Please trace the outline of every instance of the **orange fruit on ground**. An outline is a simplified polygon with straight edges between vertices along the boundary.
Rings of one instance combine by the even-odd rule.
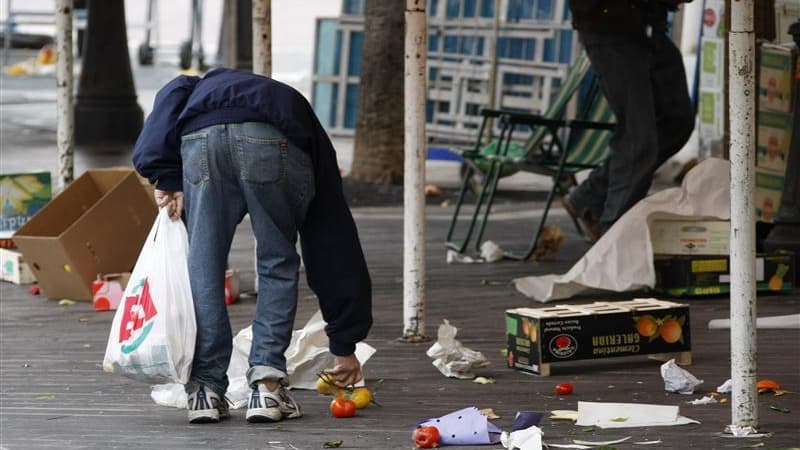
[[[663,340],[668,343],[673,343],[677,342],[681,339],[682,335],[682,329],[680,324],[677,320],[673,319],[669,319],[663,323],[660,329],[660,334]]]
[[[640,317],[636,324],[636,328],[640,335],[647,337],[653,336],[658,330],[657,325],[650,315]]]
[[[780,385],[776,381],[768,379],[762,379],[757,382],[757,388],[759,392],[764,391],[774,391],[780,389]]]

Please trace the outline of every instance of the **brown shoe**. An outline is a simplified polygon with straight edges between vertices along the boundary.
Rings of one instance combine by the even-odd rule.
[[[597,242],[603,234],[603,230],[600,222],[591,218],[587,213],[580,215],[572,205],[568,194],[561,197],[561,201],[564,208],[573,219],[578,222],[586,237],[593,243]]]

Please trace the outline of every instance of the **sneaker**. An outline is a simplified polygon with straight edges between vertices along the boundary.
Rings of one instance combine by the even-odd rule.
[[[569,195],[565,195],[561,197],[561,201],[564,208],[574,221],[578,223],[588,239],[593,243],[597,242],[604,233],[603,228],[600,222],[589,217],[589,214],[580,215],[572,205]]]
[[[215,423],[230,416],[227,401],[211,390],[207,390],[202,385],[199,389],[193,392],[188,395],[188,418],[190,423]]]
[[[246,420],[251,423],[266,422],[274,422],[286,419],[300,418],[302,415],[300,408],[296,401],[292,398],[284,387],[279,385],[275,390],[271,391],[262,383],[256,383],[256,385],[252,390],[247,412],[246,415]]]

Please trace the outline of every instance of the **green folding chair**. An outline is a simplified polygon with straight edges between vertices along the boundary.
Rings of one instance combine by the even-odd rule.
[[[474,234],[475,250],[479,252],[500,178],[519,171],[523,171],[547,175],[553,179],[553,185],[548,195],[542,216],[528,245],[521,251],[505,251],[505,257],[518,260],[527,260],[535,252],[538,239],[545,225],[549,210],[556,194],[562,195],[566,193],[566,185],[574,181],[575,172],[599,166],[607,157],[609,141],[614,127],[613,114],[607,102],[600,92],[596,79],[589,69],[589,60],[582,54],[570,69],[552,103],[543,115],[534,115],[508,111],[486,109],[482,111],[483,119],[475,147],[468,151],[461,151],[466,167],[463,172],[462,185],[446,238],[446,247],[463,254]],[[470,181],[475,174],[481,174],[484,179],[464,237],[458,242],[453,241],[466,193],[470,188]],[[575,119],[569,120],[563,118],[568,103],[585,81],[590,86]],[[481,147],[489,119],[499,120],[500,133],[498,138],[487,145]],[[530,128],[530,134],[523,144],[515,143],[514,131],[522,127]],[[573,220],[577,230],[582,234],[580,226]]]

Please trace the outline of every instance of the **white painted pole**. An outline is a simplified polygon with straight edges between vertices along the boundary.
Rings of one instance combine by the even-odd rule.
[[[252,5],[252,36],[253,42],[252,61],[254,73],[268,77],[272,76],[271,65],[271,0],[253,0]],[[258,270],[257,245],[254,245],[254,254],[255,278],[254,287],[257,293],[259,284],[258,275]]]
[[[758,418],[756,380],[757,373],[756,356],[755,217],[753,193],[755,176],[755,67],[754,0],[738,0],[731,2],[731,26],[729,36],[729,98],[731,181],[731,235],[730,256],[731,290],[730,294],[731,334],[732,427],[740,429],[746,427],[758,427]]]
[[[226,14],[224,18],[226,27],[225,46],[225,54],[224,63],[227,68],[236,68],[238,64],[238,0],[227,0],[223,7]]]
[[[406,0],[405,23],[404,139],[405,164],[404,169],[404,242],[403,313],[404,317],[403,332],[403,340],[416,341],[425,340],[425,280],[426,276],[425,207],[424,185],[426,152],[425,137],[426,118],[427,40],[427,20],[425,10],[425,0]]]
[[[265,76],[270,77],[272,73],[271,46],[271,0],[253,0],[252,26],[253,48],[253,72]]]
[[[56,23],[56,53],[57,57],[56,68],[57,94],[57,147],[59,164],[58,185],[58,191],[63,190],[74,178],[74,122],[73,89],[74,82],[73,73],[73,0],[57,0]]]

